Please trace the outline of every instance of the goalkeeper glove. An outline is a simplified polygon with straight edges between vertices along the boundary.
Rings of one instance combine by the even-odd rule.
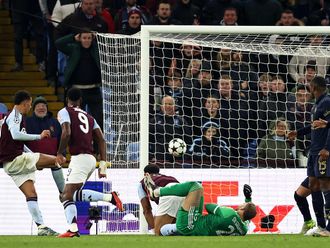
[[[99,175],[100,179],[102,177],[106,177],[107,163],[106,161],[100,161],[99,164]]]
[[[252,191],[251,185],[250,187],[248,184],[244,184],[243,191],[244,195],[246,199],[251,199]]]

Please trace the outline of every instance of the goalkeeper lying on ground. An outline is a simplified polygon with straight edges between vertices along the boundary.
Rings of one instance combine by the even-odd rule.
[[[152,197],[159,197],[171,195],[182,196],[186,196],[177,214],[176,224],[168,224],[162,227],[161,231],[162,235],[168,235],[177,234],[187,236],[218,236],[222,235],[227,236],[243,236],[247,234],[249,221],[256,216],[256,206],[251,201],[252,188],[248,185],[244,185],[243,191],[246,198],[246,202],[239,206],[237,210],[229,207],[222,207],[216,204],[206,204],[207,215],[203,216],[202,213],[204,204],[203,189],[202,185],[197,182],[186,182],[167,187],[162,187],[156,188],[150,176],[146,175],[144,179],[145,184],[149,192]]]

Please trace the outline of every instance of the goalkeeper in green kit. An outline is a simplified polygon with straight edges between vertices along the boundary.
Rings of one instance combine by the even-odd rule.
[[[177,234],[185,236],[243,236],[247,234],[249,221],[256,216],[256,206],[251,202],[252,188],[245,183],[243,191],[246,198],[246,202],[239,206],[237,210],[232,209],[234,208],[220,206],[216,204],[206,204],[205,207],[208,213],[207,215],[202,215],[204,203],[203,188],[201,184],[197,182],[187,182],[165,187],[161,187],[157,188],[149,175],[145,175],[144,182],[151,197],[159,197],[171,195],[186,197],[177,213],[176,223],[164,225],[161,230],[162,236]]]

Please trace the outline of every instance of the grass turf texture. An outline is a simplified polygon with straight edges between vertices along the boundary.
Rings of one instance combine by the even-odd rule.
[[[158,237],[147,235],[110,235],[88,236],[81,236],[80,238],[64,239],[53,237],[23,236],[0,236],[0,247],[3,248],[50,248],[54,247],[59,248],[93,248],[99,248],[103,247],[112,248],[116,247],[125,248],[172,248],[176,247],[185,248],[217,247],[240,248],[244,247],[261,248],[267,248],[288,247],[292,248],[297,247],[301,248],[320,247],[328,247],[329,245],[330,238],[326,238],[306,237],[302,235],[280,235],[274,234],[272,235],[250,235],[243,237],[173,237]]]

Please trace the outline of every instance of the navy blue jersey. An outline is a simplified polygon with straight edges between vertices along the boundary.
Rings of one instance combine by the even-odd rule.
[[[311,131],[311,142],[310,155],[318,155],[319,151],[323,149],[324,148],[330,151],[330,134],[329,136],[330,129],[326,128],[322,128],[316,129],[311,128],[311,125],[310,125],[306,127],[298,130],[297,134],[299,136],[307,134]],[[325,95],[320,96],[317,100],[311,111],[312,117],[312,121],[320,119],[328,120],[326,121],[330,122],[330,98],[327,94],[323,94]]]

